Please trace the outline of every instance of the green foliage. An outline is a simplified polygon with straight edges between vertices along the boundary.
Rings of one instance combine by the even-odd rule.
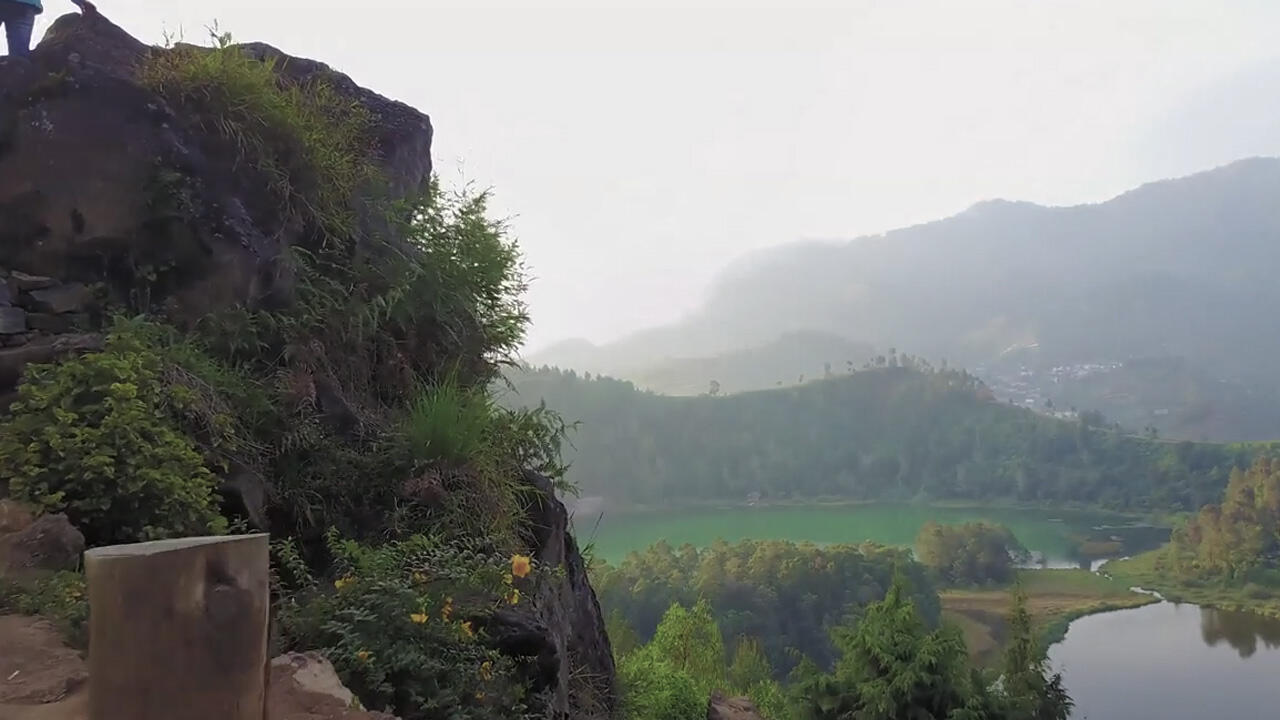
[[[1169,549],[1170,557],[1180,574],[1223,577],[1242,583],[1255,570],[1280,567],[1280,462],[1265,457],[1259,459],[1246,471],[1237,469],[1232,472],[1221,505],[1207,505],[1175,532]]]
[[[91,545],[224,531],[227,524],[217,511],[214,499],[215,480],[192,436],[184,430],[184,420],[199,411],[200,398],[189,386],[170,380],[170,367],[157,349],[138,337],[127,323],[118,323],[108,338],[104,352],[92,353],[58,364],[29,366],[10,416],[0,426],[0,477],[8,478],[11,495],[54,512],[65,512]],[[223,428],[211,428],[211,436],[221,435]]]
[[[921,528],[915,543],[916,555],[922,564],[934,570],[948,584],[1006,583],[1014,577],[1014,558],[1027,558],[1028,552],[1005,526],[981,522],[947,525],[929,521]]]
[[[764,500],[838,498],[912,501],[936,499],[995,500],[1049,504],[1077,503],[1116,509],[1193,509],[1218,498],[1233,468],[1247,466],[1267,446],[1170,443],[1141,438],[1080,422],[1060,420],[997,402],[978,379],[962,371],[883,366],[804,385],[717,397],[667,397],[639,391],[629,382],[550,369],[517,371],[510,375],[517,393],[509,404],[545,404],[582,427],[574,439],[569,477],[586,493],[606,495],[621,502],[663,505],[722,500],[740,501],[757,492]]]
[[[798,659],[788,650],[794,648],[828,668],[835,656],[829,631],[884,597],[897,565],[911,578],[917,604],[930,624],[939,622],[940,605],[922,566],[912,561],[908,552],[873,545],[824,547],[780,541],[743,541],[731,545],[722,541],[701,550],[686,545],[677,550],[662,542],[640,553],[632,553],[617,567],[602,564],[592,571],[592,583],[606,613],[619,613],[644,642],[655,637],[662,617],[673,604],[691,605],[704,598],[725,638],[756,637],[768,661],[780,678],[793,668]]]
[[[81,573],[64,571],[21,582],[0,578],[0,614],[11,613],[42,616],[53,621],[71,645],[82,649],[88,646],[88,608],[85,579]]]
[[[724,686],[726,660],[723,640],[720,629],[716,623],[709,602],[700,599],[690,610],[679,604],[672,605],[664,615],[655,632],[651,645],[657,655],[693,679],[704,696]]]
[[[284,218],[297,217],[320,228],[328,238],[346,239],[356,234],[356,212],[352,203],[374,178],[368,129],[372,120],[362,106],[336,91],[330,79],[321,75],[302,80],[291,79],[287,69],[275,58],[256,59],[233,43],[229,34],[212,31],[213,48],[182,45],[153,51],[139,69],[139,81],[203,123],[206,128],[223,136],[239,155],[239,159],[263,174]]]
[[[492,400],[482,389],[464,388],[454,381],[448,380],[437,385],[424,387],[410,404],[404,422],[403,436],[416,460],[431,461],[454,467],[462,466],[484,453],[496,416]]]
[[[1020,720],[1068,720],[1074,703],[1066,691],[1061,673],[1054,673],[1049,665],[1045,649],[1036,639],[1027,605],[1027,595],[1019,584],[1014,591],[1014,602],[1007,621],[1008,636],[1001,680],[1001,693],[1008,716]]]
[[[901,575],[895,579],[883,601],[871,605],[857,626],[837,628],[836,636],[842,655],[832,673],[809,678],[799,689],[803,718],[836,720],[851,717],[868,720],[897,720],[901,718],[953,718],[957,720],[978,720],[986,716],[990,703],[986,690],[968,666],[967,651],[958,631],[949,627],[930,631],[916,610],[904,585]]]
[[[622,705],[622,715],[625,720],[702,720],[706,717],[708,697],[690,676],[660,656],[655,647],[649,646],[628,654],[619,664],[618,675]]]
[[[641,645],[639,637],[619,609],[614,609],[606,615],[606,633],[609,638],[613,654],[616,660],[620,661]]]
[[[525,701],[521,669],[485,643],[485,626],[495,610],[521,602],[521,588],[528,590],[537,577],[513,578],[511,560],[477,544],[451,544],[419,536],[377,547],[359,545],[330,533],[327,542],[334,557],[332,589],[312,579],[285,589],[292,592],[280,609],[281,628],[287,647],[301,649],[321,648],[348,687],[370,708],[386,708],[407,720],[512,717]]]
[[[781,683],[774,679],[774,672],[765,654],[763,646],[757,638],[743,636],[739,638],[727,674],[728,686],[734,693],[748,696],[767,720],[790,720],[794,714],[794,707]]]
[[[743,636],[738,639],[731,664],[728,669],[727,679],[730,687],[737,691],[745,692],[749,689],[772,678],[773,671],[758,639],[751,637]]]

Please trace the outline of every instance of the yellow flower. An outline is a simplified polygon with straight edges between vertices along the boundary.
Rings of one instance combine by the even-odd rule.
[[[470,638],[476,637],[471,621],[464,621],[459,624],[463,630],[465,635]]]
[[[516,577],[523,578],[529,575],[531,568],[531,559],[529,556],[516,554],[511,557],[511,573]]]
[[[428,615],[424,612],[422,613],[418,613],[410,614],[410,620],[416,624],[425,624],[428,620]]]
[[[420,584],[426,582],[426,576],[424,573],[415,571],[411,575],[411,580],[415,583]]]
[[[518,603],[521,597],[521,595],[518,589],[513,588],[508,594],[506,599],[509,604],[513,605]]]
[[[442,618],[447,621],[450,619],[453,612],[453,600],[451,597],[447,597],[441,612]]]
[[[492,680],[492,661],[484,661],[480,667],[479,673],[481,678],[486,681]]]
[[[356,657],[363,662],[367,662],[372,656],[370,652],[365,650],[361,650],[356,653]]]
[[[336,589],[341,590],[347,586],[354,582],[354,578],[350,576],[346,576],[335,581],[334,585]]]

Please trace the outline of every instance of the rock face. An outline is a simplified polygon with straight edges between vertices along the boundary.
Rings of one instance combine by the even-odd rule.
[[[534,689],[550,691],[551,714],[556,717],[612,717],[616,706],[615,667],[599,604],[587,578],[585,563],[569,530],[568,515],[564,505],[556,498],[550,480],[530,472],[524,479],[534,489],[528,509],[532,545],[536,548],[535,558],[541,566],[562,571],[562,576],[543,582],[529,604],[530,610],[498,612],[488,630],[501,650],[510,654],[535,659],[537,677],[533,679]]]
[[[708,708],[708,720],[764,720],[755,706],[748,698],[742,697],[728,698],[717,692],[711,696]]]
[[[12,270],[10,289],[26,294],[31,304],[23,310],[56,315],[78,311],[88,300],[89,286],[99,283],[106,300],[143,309],[164,307],[175,323],[191,322],[214,310],[237,304],[274,302],[291,292],[282,254],[311,231],[262,201],[263,184],[255,169],[228,150],[226,141],[193,118],[183,116],[137,80],[137,70],[150,53],[174,52],[145,46],[103,17],[75,14],[58,18],[29,61],[0,60],[0,267]],[[340,97],[358,104],[370,115],[376,161],[395,200],[421,191],[430,175],[432,127],[426,115],[364,89],[323,64],[286,55],[266,45],[256,44],[242,48],[251,57],[277,59],[277,71],[296,79],[323,78]],[[181,210],[157,199],[161,193],[181,198]],[[5,327],[16,327],[21,318],[11,311],[2,320]]]

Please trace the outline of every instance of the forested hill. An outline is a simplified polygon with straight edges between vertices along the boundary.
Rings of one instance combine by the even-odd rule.
[[[1021,364],[1041,372],[1060,366],[1123,363],[1135,359],[1178,359],[1197,378],[1199,400],[1173,389],[1167,397],[1134,396],[1124,378],[1103,385],[1104,403],[1090,405],[1117,417],[1131,413],[1185,438],[1258,439],[1278,437],[1275,417],[1219,396],[1223,392],[1274,394],[1280,379],[1273,357],[1280,352],[1280,325],[1271,309],[1280,304],[1280,286],[1272,280],[1273,268],[1280,266],[1280,158],[1252,158],[1187,177],[1150,183],[1102,203],[1051,208],[1024,202],[990,201],[941,220],[841,242],[792,243],[739,260],[721,273],[702,306],[683,319],[594,348],[579,340],[530,355],[529,362],[605,373],[646,383],[640,370],[661,365],[674,357],[709,357],[767,344],[796,331],[825,332],[872,345],[881,353],[894,346],[982,370],[983,377],[995,381],[995,366],[1012,362],[1015,377]],[[1183,412],[1214,417],[1179,423],[1160,419]],[[843,364],[844,356],[813,356],[811,361]],[[1043,395],[1055,393],[1051,382],[1041,388]]]
[[[981,381],[962,371],[884,367],[789,387],[723,396],[669,397],[636,390],[632,383],[549,368],[512,373],[513,390],[503,402],[518,405],[546,404],[580,426],[572,435],[570,478],[588,495],[602,495],[614,503],[665,504],[711,500],[742,500],[756,492],[766,499],[805,498],[1005,500],[1046,503],[1080,503],[1124,509],[1194,509],[1219,497],[1232,467],[1246,466],[1260,446],[1162,442],[1119,433],[1089,422],[1061,420],[995,401]]]

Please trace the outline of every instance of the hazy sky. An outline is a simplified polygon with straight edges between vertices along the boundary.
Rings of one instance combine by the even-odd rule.
[[[144,40],[158,42],[167,28],[196,41],[214,19],[241,40],[263,40],[291,53],[324,60],[363,84],[428,112],[436,127],[435,159],[443,178],[494,187],[498,212],[510,215],[533,272],[531,348],[573,335],[600,341],[672,319],[696,306],[719,267],[750,250],[807,238],[844,238],[941,217],[993,196],[1060,204],[1100,200],[1149,179],[1188,173],[1250,154],[1280,154],[1280,51],[1275,42],[1280,6],[1275,0],[860,0],[792,3],[730,0],[544,2],[335,0],[99,0],[102,12]],[[72,6],[64,0],[46,0],[45,23]]]

